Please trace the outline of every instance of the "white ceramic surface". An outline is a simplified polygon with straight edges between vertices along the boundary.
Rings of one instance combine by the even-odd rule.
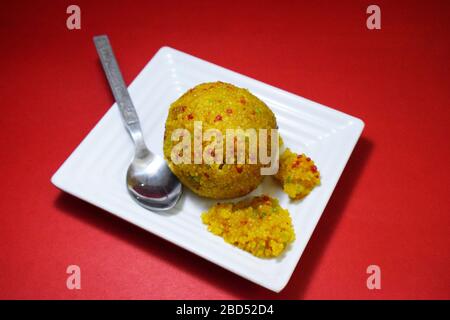
[[[262,185],[250,195],[265,193],[280,199],[281,206],[289,209],[296,233],[296,240],[279,259],[261,259],[224,242],[222,238],[209,233],[201,221],[200,214],[215,202],[196,196],[186,188],[181,200],[168,216],[150,212],[136,204],[128,194],[125,184],[125,173],[133,153],[133,144],[122,124],[118,109],[114,104],[52,177],[51,182],[62,190],[88,202],[221,266],[226,269],[269,289],[278,292],[287,284],[328,201],[365,124],[359,119],[223,68],[168,47],[163,46],[128,87],[141,121],[146,141],[152,151],[161,155],[165,120],[169,105],[188,89],[200,83],[219,80],[246,88],[265,102],[276,115],[280,133],[286,146],[297,152],[303,152],[313,158],[321,172],[322,182],[307,198],[299,202],[291,202],[270,177],[266,177]]]

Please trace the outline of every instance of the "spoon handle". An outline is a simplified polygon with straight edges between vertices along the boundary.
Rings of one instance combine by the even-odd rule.
[[[118,106],[126,127],[130,133],[137,147],[138,146],[145,146],[143,139],[138,116],[124,81],[120,70],[108,38],[106,35],[100,35],[93,38],[99,57],[108,81]]]

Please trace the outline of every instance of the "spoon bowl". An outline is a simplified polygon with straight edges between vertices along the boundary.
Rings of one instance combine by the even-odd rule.
[[[135,156],[127,171],[126,182],[128,190],[132,197],[140,204],[148,209],[158,211],[172,209],[178,201],[182,193],[182,187],[180,182],[171,171],[162,157],[153,154],[147,150],[138,156]]]

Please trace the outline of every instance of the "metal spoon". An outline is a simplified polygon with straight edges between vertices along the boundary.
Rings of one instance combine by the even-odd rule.
[[[103,35],[94,37],[94,42],[104,70],[124,122],[126,128],[130,134],[135,144],[135,153],[134,158],[128,169],[126,177],[126,182],[129,193],[139,204],[148,209],[156,211],[167,210],[173,208],[179,199],[182,193],[182,185],[169,169],[164,159],[148,150],[144,140],[138,117],[125,84],[107,36]]]

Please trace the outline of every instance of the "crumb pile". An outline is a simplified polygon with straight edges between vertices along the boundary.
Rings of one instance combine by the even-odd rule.
[[[286,149],[280,157],[279,170],[275,177],[282,185],[284,191],[288,194],[291,199],[298,200],[303,198],[309,194],[315,186],[320,185],[320,174],[313,160],[308,157],[304,154],[299,154],[293,153],[290,149]]]
[[[295,235],[290,216],[288,210],[284,209],[279,205],[278,200],[265,195],[242,201],[235,204],[231,203],[218,203],[202,214],[202,222],[207,225],[209,231],[224,238],[225,241],[251,253],[258,257],[269,258],[279,256],[291,242],[295,241]]]

